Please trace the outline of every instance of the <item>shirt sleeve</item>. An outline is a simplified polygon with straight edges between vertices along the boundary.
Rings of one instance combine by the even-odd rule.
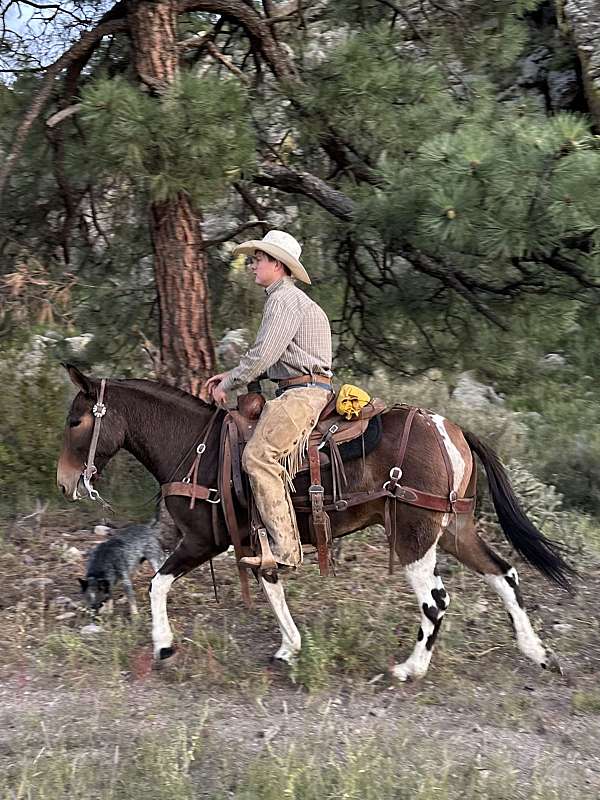
[[[295,304],[286,304],[275,297],[269,299],[265,308],[255,343],[240,359],[240,364],[229,372],[219,386],[226,391],[243,386],[257,377],[278,361],[296,334],[302,320],[302,314],[300,308]]]

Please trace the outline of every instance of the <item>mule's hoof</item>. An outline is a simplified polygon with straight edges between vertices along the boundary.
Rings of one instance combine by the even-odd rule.
[[[404,682],[416,680],[419,680],[425,676],[426,672],[417,672],[404,664],[400,664],[392,668],[390,672],[393,679],[400,682]]]
[[[154,668],[158,670],[173,666],[178,661],[177,650],[173,647],[163,647],[154,655]]]
[[[270,657],[270,662],[276,664],[284,664],[287,666],[292,666],[296,661],[298,657],[298,653],[284,648],[280,648],[275,654]]]
[[[547,657],[545,662],[541,665],[543,669],[562,675],[564,675],[564,672],[560,662],[556,654],[552,650],[547,650]]]

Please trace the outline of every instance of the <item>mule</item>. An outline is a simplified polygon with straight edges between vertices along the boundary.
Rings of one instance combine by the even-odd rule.
[[[559,668],[556,659],[534,631],[524,607],[516,569],[493,550],[476,532],[473,512],[457,514],[429,510],[395,501],[395,535],[392,540],[395,562],[402,567],[419,603],[420,621],[416,644],[410,656],[391,670],[397,680],[423,677],[428,669],[436,638],[450,600],[435,564],[437,545],[480,575],[499,596],[507,611],[521,652],[542,668]],[[160,383],[136,379],[110,380],[103,383],[102,425],[96,440],[95,464],[98,475],[121,447],[144,465],[161,485],[186,476],[202,433],[210,428],[196,483],[216,488],[219,456],[220,422],[225,413],[185,392]],[[452,474],[454,497],[474,497],[476,480],[474,453],[478,455],[485,468],[493,502],[503,531],[512,546],[533,566],[563,589],[570,589],[569,574],[574,572],[561,556],[560,547],[542,535],[522,511],[502,465],[491,448],[441,415],[429,411],[415,416],[403,463],[403,480],[413,489],[440,494],[448,493],[448,474]],[[230,541],[219,505],[199,500],[192,509],[189,497],[170,496],[164,501],[181,537],[177,546],[152,579],[150,589],[154,658],[163,663],[176,654],[167,612],[167,595],[174,581],[229,548]],[[75,501],[82,496],[86,465],[94,428],[93,410],[99,399],[100,381],[67,365],[69,376],[79,390],[68,412],[62,451],[58,460],[57,483],[65,496]],[[381,487],[388,479],[407,418],[407,408],[391,409],[381,416],[383,434],[377,447],[367,456],[344,464],[350,491]],[[273,658],[291,663],[301,651],[301,637],[287,606],[281,577],[271,582],[262,576],[260,582],[280,626],[281,644]],[[379,497],[332,514],[331,525],[334,539],[385,521],[385,499]],[[311,541],[307,514],[297,515],[302,542]],[[301,472],[296,479],[297,491],[307,493],[307,478]],[[205,500],[217,499],[212,491]],[[217,413],[216,424],[208,425]]]

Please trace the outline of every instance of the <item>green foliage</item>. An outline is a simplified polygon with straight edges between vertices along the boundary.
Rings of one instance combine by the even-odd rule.
[[[386,660],[393,651],[396,643],[394,637],[394,616],[389,607],[383,605],[367,608],[359,600],[353,603],[347,600],[335,608],[331,617],[319,621],[302,631],[303,646],[292,672],[294,680],[311,692],[319,691],[329,686],[333,678],[341,672],[345,676],[365,676],[386,668]]]
[[[252,164],[254,157],[254,145],[249,126],[243,121],[248,112],[246,95],[238,81],[217,79],[207,75],[200,80],[189,72],[182,75],[156,100],[120,78],[99,80],[89,85],[83,95],[83,115],[88,136],[85,153],[87,168],[97,175],[118,175],[133,182],[148,192],[154,201],[162,202],[184,191],[201,207],[213,201],[226,186]],[[72,169],[81,169],[79,153]]]
[[[2,501],[0,512],[29,509],[36,497],[43,498],[56,496],[56,462],[60,448],[66,403],[66,387],[57,370],[50,368],[46,362],[35,363],[35,356],[22,351],[13,351],[4,355],[4,359],[0,364],[0,379],[3,389],[0,393],[0,494]]]
[[[383,165],[415,149],[422,140],[423,130],[452,125],[462,113],[448,91],[444,77],[434,65],[407,57],[400,58],[398,52],[403,36],[383,25],[352,34],[345,43],[335,49],[330,58],[314,68],[307,76],[305,88],[299,95],[302,111],[302,130],[307,142],[316,141],[332,125],[344,139],[350,139],[365,156]]]

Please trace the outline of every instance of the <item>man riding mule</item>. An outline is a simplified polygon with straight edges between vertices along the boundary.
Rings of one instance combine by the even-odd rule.
[[[545,576],[563,588],[569,588],[570,567],[563,559],[559,547],[537,530],[521,508],[502,465],[491,448],[441,415],[422,409],[396,405],[380,416],[381,436],[373,450],[345,463],[348,502],[338,509],[328,492],[323,504],[331,513],[331,533],[334,539],[378,523],[385,525],[392,553],[417,597],[420,619],[417,640],[410,656],[391,670],[396,679],[420,678],[426,673],[449,598],[436,566],[437,545],[483,577],[500,598],[511,620],[519,649],[542,669],[556,665],[553,657],[533,628],[523,605],[517,571],[482,540],[475,529],[474,504],[476,481],[474,454],[480,458],[487,475],[489,488],[502,530],[514,549]],[[112,457],[123,447],[142,463],[163,488],[174,481],[191,491],[183,481],[192,468],[196,479],[195,493],[167,494],[164,500],[181,536],[178,545],[151,580],[152,635],[156,662],[167,661],[176,651],[167,612],[167,595],[174,581],[224,551],[232,542],[226,526],[218,490],[221,452],[219,444],[226,412],[170,386],[145,380],[96,379],[68,366],[69,375],[79,390],[69,410],[57,472],[57,483],[66,497],[76,500],[86,491],[93,500],[99,497],[93,483]],[[301,652],[301,638],[286,602],[282,579],[269,580],[259,572],[259,581],[276,616],[283,640],[275,658],[290,662]],[[298,528],[302,542],[311,543],[310,508],[304,508],[309,483],[305,472],[297,474]],[[196,470],[193,466],[200,451],[203,455]]]
[[[300,260],[301,246],[292,236],[282,231],[272,230],[263,239],[244,242],[235,248],[234,254],[247,254],[257,283],[265,289],[266,299],[262,320],[255,344],[243,357],[236,368],[209,378],[205,385],[217,404],[225,403],[228,391],[246,385],[264,373],[278,383],[277,398],[267,402],[243,455],[243,468],[249,477],[254,498],[263,523],[268,531],[273,558],[264,564],[262,556],[246,556],[239,561],[244,566],[271,570],[275,566],[295,567],[302,562],[302,549],[294,510],[289,490],[306,450],[309,437],[323,409],[331,397],[331,370],[332,350],[330,326],[324,311],[295,285],[295,278],[310,285],[311,281]]]

